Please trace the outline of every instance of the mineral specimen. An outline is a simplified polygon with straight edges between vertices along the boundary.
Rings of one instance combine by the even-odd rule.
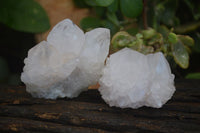
[[[65,19],[57,24],[52,30],[47,37],[47,41],[43,41],[38,44],[29,50],[28,56],[24,61],[25,65],[23,71],[21,75],[21,79],[26,85],[26,90],[30,93],[35,97],[44,98],[55,99],[58,97],[68,97],[70,98],[78,96],[81,91],[87,90],[88,85],[94,84],[98,81],[101,75],[105,60],[108,54],[110,41],[110,33],[108,29],[102,28],[98,28],[88,32],[86,34],[68,19]]]
[[[156,108],[160,108],[164,104],[171,98],[175,90],[174,83],[174,76],[171,72],[170,67],[167,61],[161,52],[153,54],[144,55],[136,51],[132,50],[128,48],[125,48],[111,55],[107,60],[105,68],[103,70],[103,75],[100,79],[100,86],[99,90],[103,98],[110,106],[114,106],[124,108],[130,107],[131,108],[138,108],[142,106],[147,106]]]

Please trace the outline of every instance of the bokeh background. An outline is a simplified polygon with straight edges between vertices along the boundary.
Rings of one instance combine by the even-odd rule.
[[[104,3],[96,3],[90,3],[90,0],[1,0],[0,3],[0,84],[11,85],[22,85],[20,79],[20,75],[23,69],[24,64],[23,61],[27,54],[28,50],[39,42],[46,39],[49,31],[54,25],[65,18],[69,18],[76,24],[82,27],[86,31],[92,28],[99,27],[106,27],[111,29],[113,35],[120,30],[130,28],[136,33],[139,28],[144,28],[142,23],[143,14],[139,13],[132,17],[132,18],[123,13],[122,6],[127,2],[131,2],[128,0],[111,0],[111,3],[118,1],[116,8],[105,5],[105,1],[103,0]],[[178,66],[173,70],[177,78],[195,78],[200,79],[200,1],[198,0],[157,0],[131,0],[135,2],[136,7],[140,6],[138,3],[142,2],[146,4],[140,9],[133,11],[136,12],[142,10],[146,5],[147,12],[148,26],[154,28],[160,25],[164,25],[168,28],[179,29],[174,31],[177,33],[190,36],[195,40],[195,44],[190,54],[189,66],[186,70]],[[119,27],[115,27],[115,21],[124,22],[132,22],[132,24]],[[88,21],[81,21],[88,17],[93,17],[100,22],[97,22],[92,20]],[[109,12],[114,13],[114,16],[105,15]],[[103,24],[98,25],[102,20]],[[132,9],[130,9],[130,13],[133,13]],[[128,9],[128,5],[124,6]],[[110,10],[115,8],[115,11]],[[102,25],[106,23],[108,25]]]

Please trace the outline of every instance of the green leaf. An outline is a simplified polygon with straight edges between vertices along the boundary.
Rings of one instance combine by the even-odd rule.
[[[154,48],[151,46],[140,45],[142,46],[140,50],[138,51],[146,55],[147,54],[153,53],[154,52]]]
[[[115,13],[109,12],[107,12],[106,15],[108,19],[109,20],[114,24],[117,26],[119,26],[119,22]]]
[[[152,52],[154,52],[154,48],[151,46],[146,46],[143,39],[143,35],[141,33],[137,33],[139,34],[136,34],[136,38],[132,39],[130,44],[128,46],[132,49],[144,54],[154,53]]]
[[[121,32],[117,32],[113,37],[111,41],[111,43],[115,51],[116,50],[120,48],[127,47],[132,43],[132,42],[135,38],[126,32],[124,31],[119,31]]]
[[[105,15],[105,9],[106,11],[105,7],[100,7],[98,6],[94,8],[95,11],[97,16],[102,17]]]
[[[185,78],[190,79],[200,79],[200,73],[191,73],[187,74]]]
[[[94,0],[97,4],[98,6],[102,6],[106,7],[110,5],[112,3],[113,3],[114,0]]]
[[[154,9],[155,11],[155,18],[157,23],[162,23],[166,25],[171,27],[172,26],[177,25],[179,24],[179,20],[176,16],[176,12],[178,5],[178,0],[166,0],[164,1],[159,1],[159,3],[157,3]]]
[[[162,34],[164,38],[167,38],[169,33],[170,33],[170,30],[164,25],[162,25],[158,27],[158,32]]]
[[[189,47],[193,47],[194,46],[194,42],[193,38],[189,37],[191,36],[183,35],[178,35],[178,37],[182,42],[183,44]]]
[[[101,20],[97,18],[93,17],[86,17],[82,19],[80,23],[81,28],[86,31],[90,30],[94,28],[100,27],[101,25]]]
[[[91,6],[101,6],[106,7],[110,5],[114,0],[85,0],[86,3]]]
[[[108,7],[108,11],[113,12],[113,13],[117,11],[118,9],[119,4],[119,0],[114,0],[114,2],[110,5]]]
[[[141,14],[143,9],[143,4],[142,0],[120,0],[120,4],[121,10],[124,16],[125,15],[127,17],[131,18],[135,18]]]
[[[130,28],[125,31],[128,32],[130,35],[135,36],[139,31],[140,30],[136,27],[137,28]]]
[[[154,44],[154,47],[157,47],[156,50],[159,50],[157,49],[161,47],[162,47],[163,43],[163,38],[162,34],[158,33],[156,33],[153,37],[152,35],[152,39],[151,37],[148,42],[147,41],[148,45],[152,45],[153,46]]]
[[[97,6],[97,3],[96,5],[95,0],[85,0],[85,3],[91,6]]]
[[[169,33],[168,37],[168,41],[171,43],[177,43],[178,39],[176,34],[171,32],[172,33]]]
[[[119,29],[119,27],[118,27],[110,21],[109,20],[106,20],[102,21],[102,26],[106,28],[110,29],[111,35],[114,35]]]
[[[146,30],[142,30],[141,32],[143,35],[144,39],[146,39],[146,40],[151,38],[156,35],[156,31],[154,29],[150,28]]]
[[[191,36],[183,35],[177,35],[178,39],[183,43],[185,47],[188,52],[188,53],[192,53],[191,47],[192,48],[194,46],[194,42],[193,38],[189,37]]]
[[[74,3],[77,7],[82,8],[88,8],[89,7],[85,2],[84,0],[73,0]]]
[[[30,32],[34,33],[43,32],[49,29],[50,27],[48,17],[44,10],[38,3],[33,0],[1,0],[0,3],[0,21],[9,27],[19,31]]]
[[[189,64],[189,55],[186,49],[181,41],[180,40],[176,43],[174,45],[173,43],[171,47],[173,56],[175,61],[180,67],[185,69],[188,68]]]

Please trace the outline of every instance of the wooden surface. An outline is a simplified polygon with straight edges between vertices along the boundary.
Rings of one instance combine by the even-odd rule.
[[[97,90],[90,90],[81,94],[78,98],[72,99],[67,99],[67,98],[55,100],[49,100],[32,98],[31,95],[25,92],[25,87],[0,87],[0,133],[7,132],[19,132],[42,133],[77,133],[110,133],[116,132],[120,133],[124,132],[137,133],[151,133],[158,132],[181,133],[200,133],[200,80],[176,80],[176,86],[177,90],[171,100],[165,105],[162,108],[158,109],[143,107],[139,109],[123,109],[112,107],[112,108],[105,104]]]

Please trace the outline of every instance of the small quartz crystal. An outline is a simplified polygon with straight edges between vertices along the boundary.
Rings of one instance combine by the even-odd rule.
[[[170,67],[167,61],[162,53],[160,52],[153,54],[144,55],[138,52],[128,48],[125,48],[113,54],[107,59],[105,68],[103,70],[103,75],[100,79],[100,86],[99,90],[103,98],[110,106],[114,106],[124,108],[138,108],[144,106],[159,108],[169,100],[172,96],[175,90],[174,83],[174,76],[171,72]]]
[[[110,31],[105,28],[98,28],[90,31],[84,34],[83,31],[70,20],[66,19],[57,24],[52,30],[47,37],[47,41],[43,41],[38,44],[29,50],[28,56],[24,61],[25,65],[23,69],[23,73],[21,75],[21,79],[26,85],[26,90],[30,93],[35,97],[52,99],[56,99],[58,97],[67,97],[72,98],[78,96],[82,91],[86,90],[89,85],[97,83],[102,73],[102,70],[104,66],[104,63],[109,51],[110,37]]]

